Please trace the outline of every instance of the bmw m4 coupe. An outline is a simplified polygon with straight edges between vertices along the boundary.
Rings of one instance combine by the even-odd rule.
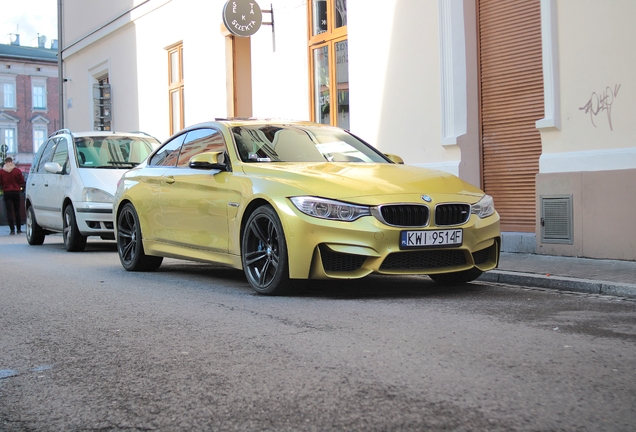
[[[224,264],[244,271],[247,281],[257,293],[273,295],[288,294],[303,286],[308,279],[346,279],[361,278],[373,273],[388,275],[426,275],[441,284],[459,284],[469,282],[497,266],[500,252],[500,225],[492,198],[476,187],[450,174],[404,164],[398,156],[383,153],[346,131],[335,127],[305,122],[246,120],[218,120],[189,127],[171,137],[142,163],[124,174],[118,184],[113,206],[119,258],[124,268],[131,271],[148,271],[158,269],[164,257]]]

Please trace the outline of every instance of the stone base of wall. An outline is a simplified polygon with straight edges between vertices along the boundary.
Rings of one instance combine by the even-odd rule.
[[[536,254],[636,261],[636,194],[633,189],[636,184],[636,169],[626,169],[624,170],[576,172],[538,174],[536,178],[537,211],[536,246]],[[572,195],[572,244],[562,244],[542,241],[541,212],[541,196]]]

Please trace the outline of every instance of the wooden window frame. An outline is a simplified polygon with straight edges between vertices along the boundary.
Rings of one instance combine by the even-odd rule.
[[[325,32],[313,36],[313,0],[307,0],[308,28],[308,48],[309,70],[309,99],[310,119],[315,122],[321,122],[315,116],[315,93],[314,50],[328,46],[329,52],[329,71],[330,101],[337,96],[336,57],[336,43],[344,41],[348,39],[348,34],[347,25],[335,28],[336,18],[336,0],[327,0],[326,4],[327,28]],[[337,111],[332,104],[330,108],[330,125],[338,125]]]
[[[167,52],[168,68],[168,95],[169,111],[168,115],[169,119],[170,135],[172,135],[180,130],[184,128],[185,123],[184,94],[183,61],[183,42],[179,42],[166,48]],[[175,112],[173,104],[173,93],[179,92],[179,116],[180,116],[178,129],[174,127],[174,122],[173,113]],[[178,53],[177,60],[178,64],[176,69],[179,76],[174,79],[173,74],[172,54]]]

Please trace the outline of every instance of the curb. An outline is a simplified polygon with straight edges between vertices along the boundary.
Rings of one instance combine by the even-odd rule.
[[[565,277],[559,276],[550,276],[531,273],[527,273],[496,270],[491,270],[481,275],[477,280],[481,281],[523,286],[528,286],[553,289],[564,291],[571,291],[592,294],[616,296],[621,297],[636,298],[636,285],[622,283]]]

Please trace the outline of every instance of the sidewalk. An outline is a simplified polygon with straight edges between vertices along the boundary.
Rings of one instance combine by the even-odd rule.
[[[481,276],[478,280],[515,285],[522,285],[594,294],[608,295],[631,298],[636,298],[636,261],[626,261],[580,258],[567,257],[520,253],[502,252],[498,269],[487,272]]]

